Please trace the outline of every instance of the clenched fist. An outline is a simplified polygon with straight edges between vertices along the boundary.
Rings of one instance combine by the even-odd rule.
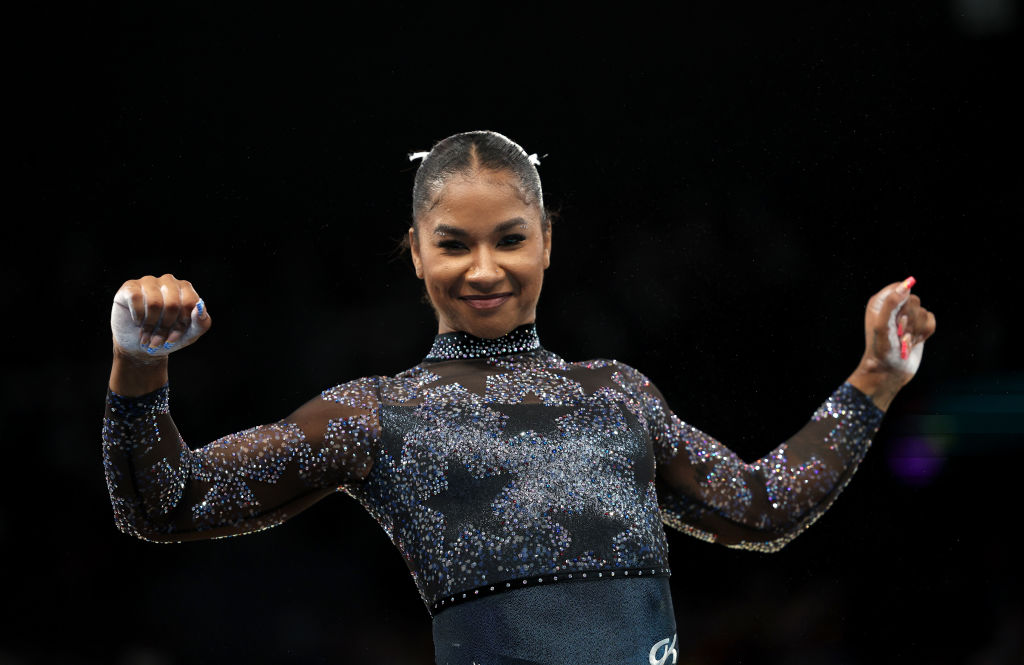
[[[936,330],[935,316],[920,305],[920,297],[909,293],[916,280],[911,276],[902,282],[890,284],[871,297],[866,308],[864,324],[865,336],[865,351],[857,368],[847,381],[866,395],[883,411],[887,410],[893,398],[915,375],[922,359],[924,343]]]
[[[916,373],[921,361],[925,341],[933,334],[936,328],[936,322],[933,314],[921,306],[920,298],[909,293],[916,280],[911,276],[902,282],[888,285],[871,298],[866,309],[865,320],[866,349],[862,362],[875,371],[884,370],[897,377],[899,386],[905,385]]]
[[[189,281],[176,279],[171,273],[160,277],[148,276],[126,281],[115,294],[111,314],[111,324],[113,339],[119,353],[130,356],[143,357],[164,356],[191,344],[211,327],[212,320],[203,302]]]

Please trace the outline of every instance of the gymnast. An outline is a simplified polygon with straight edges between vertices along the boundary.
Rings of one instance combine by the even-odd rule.
[[[677,417],[657,387],[640,371],[615,359],[568,360],[541,345],[535,313],[552,247],[552,222],[543,198],[537,158],[500,133],[479,131],[452,135],[418,155],[407,244],[417,277],[423,281],[439,326],[422,360],[400,374],[358,377],[328,388],[279,421],[252,427],[192,449],[181,438],[169,411],[168,356],[196,342],[213,325],[210,312],[192,284],[169,274],[127,280],[114,296],[111,318],[114,352],[102,432],[103,463],[116,526],[127,535],[163,543],[236,536],[274,527],[339,490],[358,501],[374,517],[403,556],[430,617],[437,665],[568,663],[666,665],[681,655],[668,580],[671,564],[663,525],[726,547],[776,552],[817,520],[850,481],[894,396],[916,373],[936,319],[911,292],[914,277],[886,285],[868,299],[864,317],[865,348],[858,366],[817,408],[799,432],[748,464],[717,440]]]

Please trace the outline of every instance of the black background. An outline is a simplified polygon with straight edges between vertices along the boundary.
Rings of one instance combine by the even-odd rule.
[[[13,294],[3,386],[4,484],[0,523],[8,617],[0,626],[0,663],[285,663],[431,663],[430,621],[397,550],[357,503],[337,494],[278,528],[244,537],[167,546],[134,540],[115,529],[100,460],[100,428],[110,349],[108,314],[112,295],[126,278],[169,272],[195,283],[216,322],[210,334],[171,361],[172,409],[192,448],[246,427],[279,419],[320,390],[359,376],[397,373],[422,359],[437,328],[407,259],[391,254],[408,225],[414,153],[459,130],[494,129],[541,155],[546,202],[560,211],[537,323],[544,346],[570,360],[615,357],[650,375],[680,415],[752,461],[786,439],[855,367],[863,347],[863,305],[882,286],[914,274],[917,293],[939,321],[917,377],[895,401],[869,455],[846,493],[814,528],[776,555],[733,551],[668,532],[682,663],[1012,663],[1021,658],[1024,623],[1019,566],[1009,540],[1018,533],[1024,367],[1018,342],[1021,198],[1019,5],[1009,0],[898,3],[874,9],[831,1],[798,8],[709,3],[659,14],[640,7],[512,5],[462,13],[438,8],[363,7],[336,13],[246,7],[44,7],[14,19],[8,85],[14,176],[5,283]]]

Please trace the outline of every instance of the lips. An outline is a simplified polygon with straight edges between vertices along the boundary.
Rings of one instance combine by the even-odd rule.
[[[511,292],[498,294],[481,296],[465,296],[459,297],[470,306],[478,310],[493,309],[499,307],[512,296]]]

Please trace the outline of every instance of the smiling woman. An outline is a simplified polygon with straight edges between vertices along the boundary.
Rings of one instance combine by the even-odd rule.
[[[504,137],[492,132],[461,133],[439,143],[425,158],[417,174],[414,192],[413,223],[408,232],[408,241],[418,278],[423,279],[439,322],[438,334],[462,330],[484,338],[495,338],[520,325],[534,322],[545,269],[550,265],[551,241],[551,219],[544,207],[537,170],[521,148]]]
[[[678,638],[668,581],[670,562],[664,524],[714,544],[765,552],[776,552],[819,518],[849,482],[896,392],[914,376],[936,320],[910,292],[914,278],[890,284],[869,299],[864,318],[865,347],[860,364],[822,403],[801,430],[748,465],[721,443],[675,416],[660,391],[641,372],[612,358],[570,362],[540,345],[535,313],[551,251],[551,228],[534,162],[517,144],[495,132],[469,132],[444,139],[427,155],[417,171],[408,241],[414,264],[437,315],[438,330],[424,359],[403,373],[359,378],[328,388],[279,421],[246,429],[193,450],[183,442],[170,415],[167,355],[193,343],[212,326],[210,315],[192,284],[169,275],[126,281],[115,296],[111,317],[115,348],[103,428],[103,460],[116,523],[123,532],[149,541],[169,542],[239,535],[275,526],[339,490],[361,502],[404,556],[431,619],[438,665],[571,662],[656,664],[677,663],[687,644]]]

